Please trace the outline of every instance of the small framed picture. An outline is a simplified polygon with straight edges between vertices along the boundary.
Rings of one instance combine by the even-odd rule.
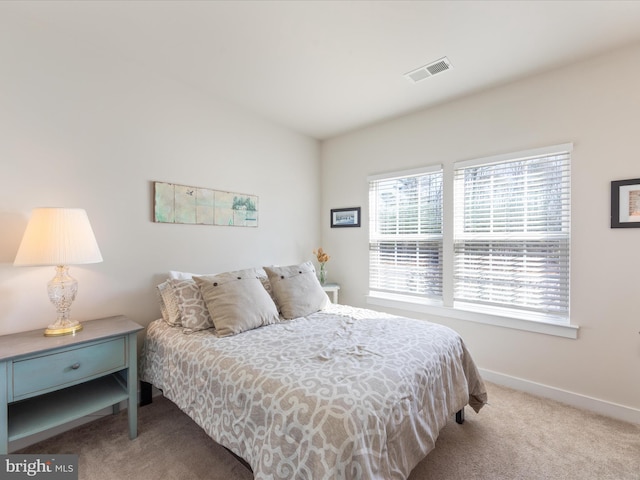
[[[611,181],[611,228],[640,228],[640,178],[636,179]]]
[[[354,227],[361,227],[361,222],[360,217],[361,207],[353,207],[349,208],[331,209],[331,228]]]

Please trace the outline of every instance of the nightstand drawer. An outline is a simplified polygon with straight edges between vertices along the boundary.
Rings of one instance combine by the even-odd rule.
[[[126,364],[125,338],[118,338],[113,340],[31,358],[13,362],[13,396],[14,400],[29,396],[36,393],[72,385],[92,377],[102,375],[118,369],[124,368]]]

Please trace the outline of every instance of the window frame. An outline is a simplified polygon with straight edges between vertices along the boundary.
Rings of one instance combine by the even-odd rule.
[[[373,179],[398,177],[408,173],[443,168],[443,299],[437,300],[402,294],[392,294],[369,290],[366,300],[368,304],[389,308],[399,309],[490,325],[575,339],[578,337],[579,326],[572,324],[570,313],[565,319],[552,315],[542,315],[531,312],[516,311],[505,308],[488,308],[484,306],[469,305],[464,302],[454,302],[453,295],[454,243],[454,171],[461,166],[492,162],[496,163],[543,154],[547,152],[554,153],[561,151],[568,152],[572,157],[573,151],[573,143],[567,143],[551,146],[462,161],[443,165],[433,165],[424,168],[387,173],[368,177],[369,182]],[[569,190],[572,176],[569,172]],[[572,214],[569,209],[569,221]]]
[[[409,294],[409,296],[419,298],[427,302],[441,302],[442,294],[442,250],[443,242],[442,227],[443,223],[442,198],[440,196],[440,216],[441,220],[439,233],[428,233],[419,231],[423,225],[419,220],[414,226],[409,222],[403,225],[404,229],[414,227],[418,229],[417,233],[401,234],[397,232],[388,235],[381,231],[385,226],[379,223],[377,197],[375,206],[372,205],[373,185],[396,180],[412,178],[435,174],[439,174],[441,183],[439,188],[443,189],[444,182],[442,165],[433,165],[421,168],[368,176],[369,190],[369,274],[368,279],[370,292],[381,297],[393,296],[400,294],[392,287],[398,281],[407,281],[407,277],[399,276],[392,278],[388,289],[378,284],[373,288],[372,283],[377,283],[373,278],[377,278],[373,272],[374,268],[382,269],[380,260],[374,267],[371,258],[377,253],[382,256],[380,245],[384,243],[395,244],[396,254],[391,256],[397,261],[397,251],[405,243],[435,244],[439,254],[439,263],[440,277],[439,282],[435,282],[433,288],[425,289],[431,292]],[[429,253],[421,255],[416,252],[416,258],[411,258],[416,262],[429,260]],[[395,219],[402,214],[397,210]],[[422,211],[418,208],[418,220]],[[427,247],[424,252],[428,252],[432,249]],[[377,248],[372,247],[374,243],[378,244]],[[376,226],[383,227],[378,230]],[[393,270],[393,266],[388,268]]]

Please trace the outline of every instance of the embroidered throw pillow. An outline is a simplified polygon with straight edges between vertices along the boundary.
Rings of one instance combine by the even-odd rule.
[[[214,325],[199,288],[195,281],[191,280],[170,280],[177,302],[180,313],[182,326],[185,328],[185,333],[190,333],[201,330],[212,328]]]
[[[172,326],[181,326],[181,316],[175,295],[170,281],[166,281],[157,286],[157,290],[159,298],[160,308],[162,316],[165,322]]]

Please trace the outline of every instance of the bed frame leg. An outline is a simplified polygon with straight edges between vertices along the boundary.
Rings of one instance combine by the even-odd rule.
[[[457,412],[456,411],[455,419],[456,423],[461,424],[465,423],[464,422],[464,406],[462,409]]]
[[[152,403],[152,384],[144,381],[140,381],[140,406],[148,405]]]

